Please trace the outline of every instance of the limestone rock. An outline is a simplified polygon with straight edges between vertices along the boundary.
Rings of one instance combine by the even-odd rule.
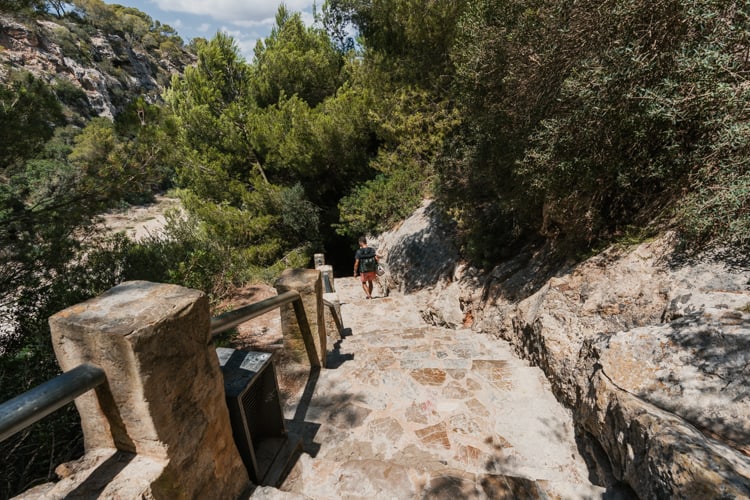
[[[159,99],[163,88],[173,73],[181,73],[185,67],[194,61],[194,56],[185,51],[178,51],[168,57],[161,57],[144,49],[114,33],[105,33],[99,30],[90,35],[70,20],[22,20],[5,13],[0,14],[0,82],[6,81],[9,75],[9,69],[27,71],[50,84],[65,82],[84,91],[86,96],[85,109],[77,109],[86,116],[102,116],[111,118],[120,112],[135,95],[142,96],[148,101],[153,102]]]
[[[520,257],[493,270],[486,282],[481,302],[473,306],[477,312],[475,328],[509,339],[518,353],[544,369],[558,397],[576,412],[578,423],[603,447],[615,478],[626,481],[644,498],[678,495],[687,498],[714,497],[729,493],[742,496],[750,493],[738,485],[750,484],[747,423],[750,419],[750,379],[746,368],[750,365],[750,323],[746,312],[750,299],[747,270],[712,260],[677,267],[671,264],[672,240],[668,235],[630,249],[611,249],[576,266],[561,266],[551,274],[541,255]]]
[[[427,323],[437,326],[452,328],[456,328],[463,327],[465,323],[465,315],[461,308],[461,288],[459,282],[452,282],[437,290],[428,289],[426,295],[426,303],[421,312],[423,318]]]
[[[442,280],[451,279],[455,266],[458,261],[458,251],[453,242],[454,227],[441,213],[437,207],[428,200],[397,228],[371,241],[372,246],[377,248],[378,254],[388,266],[391,283],[402,292],[410,292],[436,284]]]
[[[750,295],[750,265],[745,261],[717,253],[687,263],[674,260],[675,239],[671,234],[628,248],[615,246],[579,264],[555,260],[550,248],[529,248],[487,273],[455,264],[455,255],[449,251],[434,268],[433,280],[418,281],[409,273],[420,265],[419,241],[439,231],[427,228],[430,204],[426,204],[395,232],[384,235],[381,240],[389,256],[394,255],[395,276],[403,290],[417,290],[423,318],[431,324],[454,327],[460,324],[507,339],[517,353],[543,369],[555,393],[575,413],[583,447],[590,449],[594,474],[604,482],[626,481],[641,498],[750,497]]]
[[[681,417],[709,435],[727,443],[750,455],[750,389],[747,384],[750,373],[750,314],[734,311],[726,311],[718,316],[697,313],[663,325],[639,328],[609,336],[592,345],[589,354],[594,357],[603,373],[619,388],[651,404]],[[745,295],[745,301],[750,300],[750,295]]]
[[[61,479],[56,483],[47,483],[28,490],[14,498],[18,500],[33,500],[41,498],[47,500],[69,498],[74,496],[78,498],[167,498],[177,492],[170,488],[168,492],[154,495],[153,486],[164,473],[167,461],[144,456],[118,452],[117,450],[100,448],[89,452],[81,459],[58,466],[55,471]]]
[[[430,200],[426,200],[414,214],[393,230],[382,234],[371,242],[376,248],[386,269],[386,276],[380,280],[385,282],[386,286],[417,295],[422,316],[425,321],[436,326],[455,328],[470,326],[473,321],[472,305],[478,302],[478,297],[473,296],[481,286],[479,270],[466,267],[459,259],[458,251],[455,245],[455,227]]]
[[[603,372],[599,371],[591,378],[591,384],[576,411],[576,418],[597,440],[606,453],[615,477],[628,483],[641,498],[680,498],[691,499],[720,498],[747,498],[750,494],[750,462],[747,456],[708,437],[679,417],[653,406],[613,384]]]

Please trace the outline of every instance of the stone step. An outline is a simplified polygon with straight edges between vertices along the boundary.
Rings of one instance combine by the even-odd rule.
[[[454,344],[479,344],[485,349],[499,352],[510,351],[509,345],[503,341],[468,330],[455,330],[433,327],[409,327],[411,328],[381,329],[359,332],[353,334],[345,335],[342,340],[342,345],[350,344],[355,345],[405,345],[412,346],[416,344],[435,342]]]
[[[451,359],[471,359],[504,360],[519,368],[528,367],[527,362],[516,357],[509,345],[505,342],[470,330],[454,330],[432,327],[422,327],[399,330],[389,330],[365,332],[346,336],[336,344],[335,348],[338,352],[365,355],[370,351],[378,353],[387,348],[396,354],[406,354],[400,359],[427,359],[431,357],[438,360]]]
[[[305,402],[285,408],[289,428],[304,436],[303,453],[278,494],[318,499],[339,498],[601,498],[602,490],[590,484],[585,464],[578,454],[570,414],[556,402],[541,371],[516,358],[506,342],[465,329],[452,330],[423,324],[415,300],[395,294],[387,299],[363,300],[360,286],[352,279],[336,280],[337,290],[342,281],[346,292],[341,297],[345,336],[329,345],[328,368],[321,371]],[[265,488],[262,494],[276,495]]]
[[[343,462],[320,460],[313,461],[306,457],[295,476],[285,483],[283,490],[267,491],[253,498],[274,499],[305,498],[324,499],[356,498],[379,499],[423,498],[436,499],[521,499],[526,500],[563,498],[570,499],[601,498],[604,492],[603,488],[585,484],[539,479],[515,475],[484,473],[475,474],[448,467],[441,463],[428,463],[422,468],[390,460],[354,459]]]

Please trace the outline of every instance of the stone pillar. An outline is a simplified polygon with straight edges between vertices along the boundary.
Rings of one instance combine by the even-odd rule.
[[[325,265],[325,258],[323,253],[318,253],[314,254],[314,268],[318,268],[321,266]]]
[[[335,293],[335,288],[333,272],[333,267],[329,265],[323,265],[316,267],[321,273],[321,277],[323,281],[323,293]],[[330,290],[326,289],[326,282],[328,283]]]
[[[107,383],[75,399],[81,418],[87,455],[101,449],[111,448],[155,459],[164,464],[162,470],[152,476],[144,494],[153,498],[236,498],[250,486],[247,472],[234,443],[224,392],[223,380],[214,346],[210,345],[210,317],[208,299],[202,292],[172,285],[136,281],[120,284],[99,297],[57,313],[49,319],[55,353],[64,372],[86,362],[100,366],[106,374]]]
[[[324,317],[326,332],[333,340],[341,340],[340,334],[341,324],[340,325],[341,316],[340,301],[335,289],[333,270],[331,265],[318,264],[318,256],[320,256],[320,262],[324,262],[324,258],[323,254],[316,254],[316,267],[321,273],[321,277],[323,281]],[[334,310],[333,312],[327,304],[333,306]]]
[[[276,282],[275,287],[279,294],[293,290],[299,292],[305,314],[313,340],[315,351],[311,357],[317,358],[321,366],[325,368],[326,356],[326,332],[325,327],[321,272],[314,269],[286,269]],[[281,324],[285,351],[294,361],[305,364],[310,364],[302,332],[300,329],[294,309],[293,304],[287,304],[281,307]]]

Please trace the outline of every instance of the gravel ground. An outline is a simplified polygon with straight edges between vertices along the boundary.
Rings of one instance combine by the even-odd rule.
[[[120,210],[112,210],[103,215],[103,225],[113,233],[125,232],[128,237],[136,241],[141,240],[146,237],[159,234],[166,223],[164,213],[169,209],[177,207],[179,203],[178,199],[162,196],[156,196],[155,202],[147,205],[133,206]]]

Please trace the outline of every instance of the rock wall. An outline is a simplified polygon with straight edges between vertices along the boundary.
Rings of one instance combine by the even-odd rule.
[[[29,72],[51,84],[67,82],[85,92],[87,103],[82,104],[89,109],[84,115],[114,117],[133,96],[144,96],[147,100],[156,101],[172,74],[179,73],[196,59],[186,51],[181,51],[178,57],[163,57],[140,48],[114,33],[104,33],[98,30],[89,35],[81,28],[62,20],[58,22],[43,19],[21,20],[0,12],[0,83],[8,79],[10,69]]]
[[[558,398],[574,411],[582,444],[588,447],[593,469],[603,482],[624,481],[642,498],[750,498],[750,264],[715,255],[690,263],[674,262],[674,238],[669,234],[627,249],[614,247],[579,264],[554,262],[546,249],[530,249],[486,273],[461,264],[452,254],[433,268],[443,270],[435,281],[418,292],[423,300],[423,318],[442,326],[467,326],[493,334],[511,343],[518,354],[544,369]],[[388,255],[414,255],[418,250],[398,245],[412,245],[416,238],[394,232],[380,238],[389,244]],[[428,224],[424,210],[398,229]],[[430,229],[420,228],[418,234],[430,234]],[[451,236],[441,232],[441,241]],[[398,264],[409,269],[408,261]]]

